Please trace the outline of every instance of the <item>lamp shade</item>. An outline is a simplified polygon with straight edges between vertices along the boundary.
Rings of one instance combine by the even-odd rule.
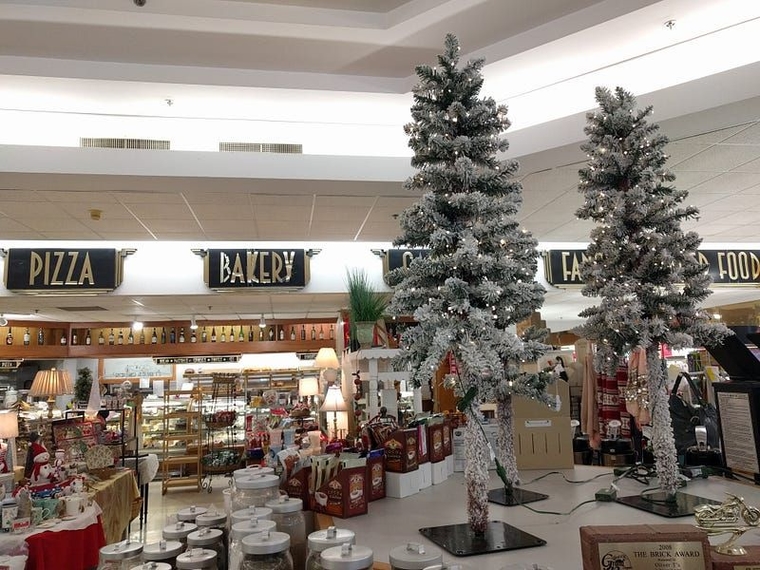
[[[316,368],[325,368],[338,369],[340,365],[335,349],[331,348],[320,348],[314,361]]]
[[[332,385],[327,391],[323,405],[320,408],[320,412],[330,412],[347,411],[347,405],[339,388]]]
[[[313,377],[305,377],[300,379],[299,384],[299,396],[301,397],[319,395],[319,389],[318,378],[311,376]]]
[[[35,397],[54,396],[73,393],[73,384],[68,371],[52,368],[48,370],[41,370],[37,372],[28,395]]]
[[[17,412],[13,411],[0,412],[0,438],[13,438],[18,437],[19,433],[18,420]]]

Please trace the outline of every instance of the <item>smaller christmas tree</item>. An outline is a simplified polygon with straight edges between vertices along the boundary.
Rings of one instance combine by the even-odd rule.
[[[588,156],[588,165],[580,171],[580,191],[586,200],[577,213],[578,218],[596,221],[581,272],[584,283],[583,295],[600,298],[600,304],[587,309],[580,314],[588,320],[577,330],[580,335],[596,341],[598,348],[596,359],[597,369],[612,373],[622,359],[635,348],[646,350],[648,400],[641,403],[650,406],[656,467],[661,489],[672,496],[678,487],[678,466],[668,406],[667,379],[659,349],[662,343],[677,348],[719,344],[730,332],[725,326],[710,321],[709,315],[698,306],[710,295],[708,268],[697,260],[697,248],[702,241],[696,233],[682,231],[681,223],[698,216],[698,208],[682,205],[688,193],[671,185],[676,177],[665,167],[667,138],[658,133],[659,126],[646,120],[653,108],[637,109],[634,96],[620,87],[613,92],[602,87],[595,89],[599,110],[589,113],[585,130],[589,140],[581,146]]]

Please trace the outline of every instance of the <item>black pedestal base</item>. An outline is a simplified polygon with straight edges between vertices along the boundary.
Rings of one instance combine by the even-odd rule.
[[[419,532],[437,545],[455,556],[468,556],[540,546],[546,545],[546,541],[500,521],[490,521],[487,529],[484,535],[476,535],[472,532],[468,523],[420,528]]]
[[[505,506],[515,506],[547,499],[548,495],[519,488],[513,487],[509,490],[505,487],[493,489],[488,492],[488,501]]]
[[[623,504],[664,517],[673,518],[688,516],[693,515],[696,506],[704,504],[720,504],[720,502],[705,498],[680,492],[676,492],[675,500],[667,500],[667,494],[663,492],[642,495],[636,495],[616,498],[616,502]]]

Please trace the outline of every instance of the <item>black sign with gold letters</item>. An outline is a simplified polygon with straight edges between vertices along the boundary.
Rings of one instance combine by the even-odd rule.
[[[10,249],[5,260],[5,285],[8,290],[27,293],[72,292],[102,292],[114,290],[121,282],[121,269],[120,256],[116,249],[82,249],[47,248],[43,249]]]
[[[386,272],[392,270],[400,268],[406,269],[414,258],[425,257],[429,254],[429,250],[425,249],[391,249],[387,251],[385,258],[386,264]]]
[[[698,250],[697,255],[699,263],[708,264],[708,272],[715,285],[760,285],[760,250]],[[551,284],[557,286],[583,286],[580,274],[580,266],[586,258],[586,250],[550,250],[545,253],[545,272],[547,281]]]
[[[210,289],[221,290],[249,288],[271,289],[276,288],[302,288],[307,284],[309,276],[308,257],[304,249],[209,249],[206,256],[205,279]]]

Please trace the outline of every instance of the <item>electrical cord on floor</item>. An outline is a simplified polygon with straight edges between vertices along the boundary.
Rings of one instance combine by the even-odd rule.
[[[636,464],[627,469],[616,477],[613,481],[613,484],[624,478],[629,478],[648,486],[650,479],[656,477],[656,474],[653,466],[641,464]]]
[[[602,477],[613,475],[613,473],[611,472],[602,473],[588,479],[582,480],[572,480],[567,478],[562,472],[558,471],[551,471],[524,483],[521,483],[520,487],[534,483],[547,477],[551,475],[557,474],[561,475],[564,480],[569,483],[576,484],[580,484],[590,482]]]
[[[702,470],[708,475],[712,474],[725,476],[729,478],[742,479],[754,483],[757,481],[754,478],[737,473],[732,470],[723,467],[715,466],[702,466]]]

